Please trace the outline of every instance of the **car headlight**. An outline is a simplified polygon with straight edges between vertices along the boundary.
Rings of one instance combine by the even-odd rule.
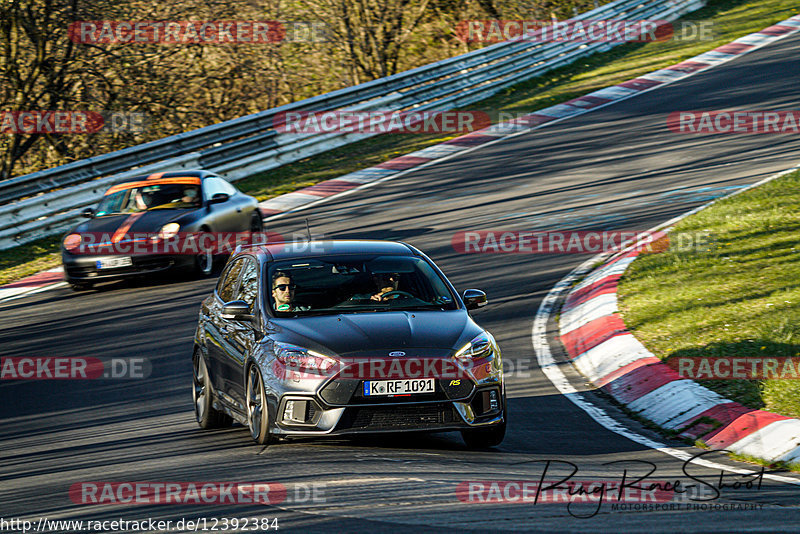
[[[170,239],[176,235],[180,229],[180,225],[177,223],[167,223],[159,230],[158,237],[162,240],[166,240]]]
[[[470,361],[475,359],[479,359],[487,357],[493,354],[495,349],[496,343],[492,335],[488,331],[484,331],[461,348],[455,353],[454,358],[464,361]]]
[[[72,233],[64,238],[63,245],[66,250],[71,251],[78,247],[82,241],[82,236],[76,233]]]
[[[279,361],[290,370],[306,372],[314,374],[323,375],[329,374],[339,361],[323,354],[298,346],[286,343],[278,342],[274,342],[274,352],[278,361]]]

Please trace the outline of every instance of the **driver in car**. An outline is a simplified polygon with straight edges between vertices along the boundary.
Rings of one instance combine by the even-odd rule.
[[[184,188],[183,195],[179,200],[179,202],[195,206],[199,204],[198,192],[198,188],[195,186],[188,186]]]
[[[278,271],[273,275],[272,290],[272,294],[274,301],[275,310],[283,312],[305,311],[311,308],[307,306],[297,306],[294,302],[294,293],[296,286],[292,281],[290,275],[282,271]]]

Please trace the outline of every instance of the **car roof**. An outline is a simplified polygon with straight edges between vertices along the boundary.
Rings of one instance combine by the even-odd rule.
[[[116,185],[161,178],[178,178],[187,177],[204,179],[210,176],[221,177],[217,174],[206,170],[187,170],[183,171],[180,170],[176,171],[171,171],[167,172],[146,174],[134,176],[120,181],[115,184]]]
[[[410,256],[415,255],[415,251],[404,243],[400,242],[376,240],[323,240],[321,241],[299,242],[295,245],[287,243],[266,244],[244,248],[242,252],[268,255],[275,260],[286,260],[306,258],[362,254],[397,255]]]

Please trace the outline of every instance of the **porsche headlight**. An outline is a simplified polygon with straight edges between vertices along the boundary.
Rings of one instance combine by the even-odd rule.
[[[488,331],[484,331],[469,342],[457,351],[454,356],[457,360],[468,361],[484,358],[492,355],[495,351],[496,343],[492,335]]]
[[[180,225],[177,223],[167,223],[159,230],[158,237],[162,240],[166,240],[170,239],[176,235],[180,229]]]
[[[71,251],[78,247],[82,241],[82,236],[76,233],[72,233],[64,238],[63,245],[66,250]]]
[[[286,368],[293,371],[304,372],[321,375],[328,375],[339,361],[323,354],[298,346],[286,343],[278,342],[274,342],[274,352],[278,361],[282,363]]]

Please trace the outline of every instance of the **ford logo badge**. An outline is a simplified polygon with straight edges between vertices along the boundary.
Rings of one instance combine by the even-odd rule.
[[[391,357],[400,357],[405,356],[406,353],[401,351],[392,351],[394,352],[390,352],[389,355]]]

